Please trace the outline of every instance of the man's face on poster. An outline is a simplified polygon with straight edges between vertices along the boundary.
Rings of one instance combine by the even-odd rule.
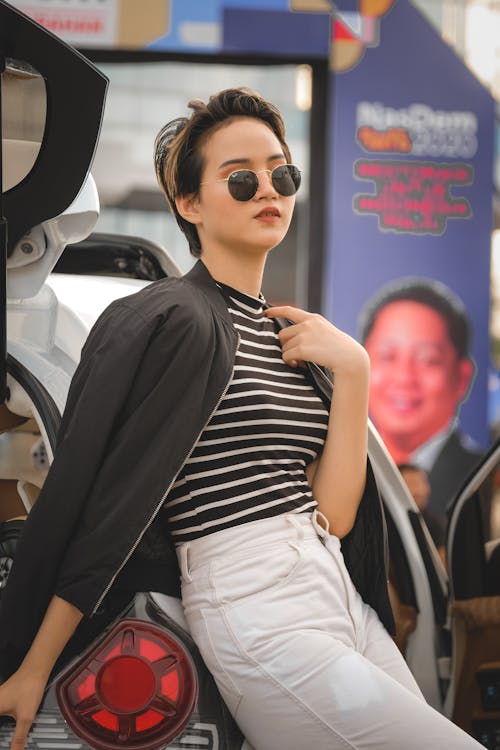
[[[414,447],[422,444],[439,431],[446,427],[456,412],[460,402],[467,393],[473,372],[472,362],[467,358],[459,356],[450,339],[446,322],[439,312],[424,304],[401,299],[388,304],[378,312],[373,326],[365,342],[371,362],[370,401],[370,415],[380,432],[393,440],[409,441]]]

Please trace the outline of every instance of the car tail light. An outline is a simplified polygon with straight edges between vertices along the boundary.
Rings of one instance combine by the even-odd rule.
[[[196,674],[190,658],[184,647],[172,634],[150,623],[137,620],[122,620],[98,646],[75,665],[57,687],[58,702],[65,719],[76,734],[97,750],[114,750],[118,748],[144,750],[153,750],[166,745],[179,735],[186,725],[196,703],[198,690]]]

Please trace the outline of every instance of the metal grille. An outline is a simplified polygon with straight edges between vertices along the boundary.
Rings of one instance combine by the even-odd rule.
[[[58,710],[44,710],[37,715],[26,744],[26,750],[86,750],[89,746],[77,737],[68,726]],[[220,750],[218,731],[215,724],[196,721],[191,721],[187,726],[181,736],[168,745],[168,750]],[[0,726],[0,749],[9,748],[11,743],[14,727],[13,722],[9,722]]]

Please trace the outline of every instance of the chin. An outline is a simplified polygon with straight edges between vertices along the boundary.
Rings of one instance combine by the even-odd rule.
[[[265,256],[279,244],[279,242],[271,245],[269,243],[261,244],[254,244],[245,246],[243,249],[247,253],[253,256]]]
[[[421,430],[421,425],[412,421],[409,421],[408,418],[400,418],[402,417],[393,418],[385,416],[387,417],[377,420],[373,418],[375,425],[378,426],[379,431],[405,438],[412,435]]]

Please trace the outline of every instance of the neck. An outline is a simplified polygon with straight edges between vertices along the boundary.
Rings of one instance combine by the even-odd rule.
[[[211,252],[204,249],[201,255],[201,259],[214,279],[233,288],[257,298],[261,290],[262,281],[266,258],[266,255],[253,255],[240,252]]]
[[[403,447],[400,443],[400,441],[393,441],[389,438],[381,434],[381,436],[392,458],[396,464],[408,463],[414,450],[407,447]]]
[[[440,431],[446,427],[444,426],[432,434],[427,434],[395,435],[379,430],[381,436],[391,456],[397,464],[407,462],[411,457],[414,452]]]

